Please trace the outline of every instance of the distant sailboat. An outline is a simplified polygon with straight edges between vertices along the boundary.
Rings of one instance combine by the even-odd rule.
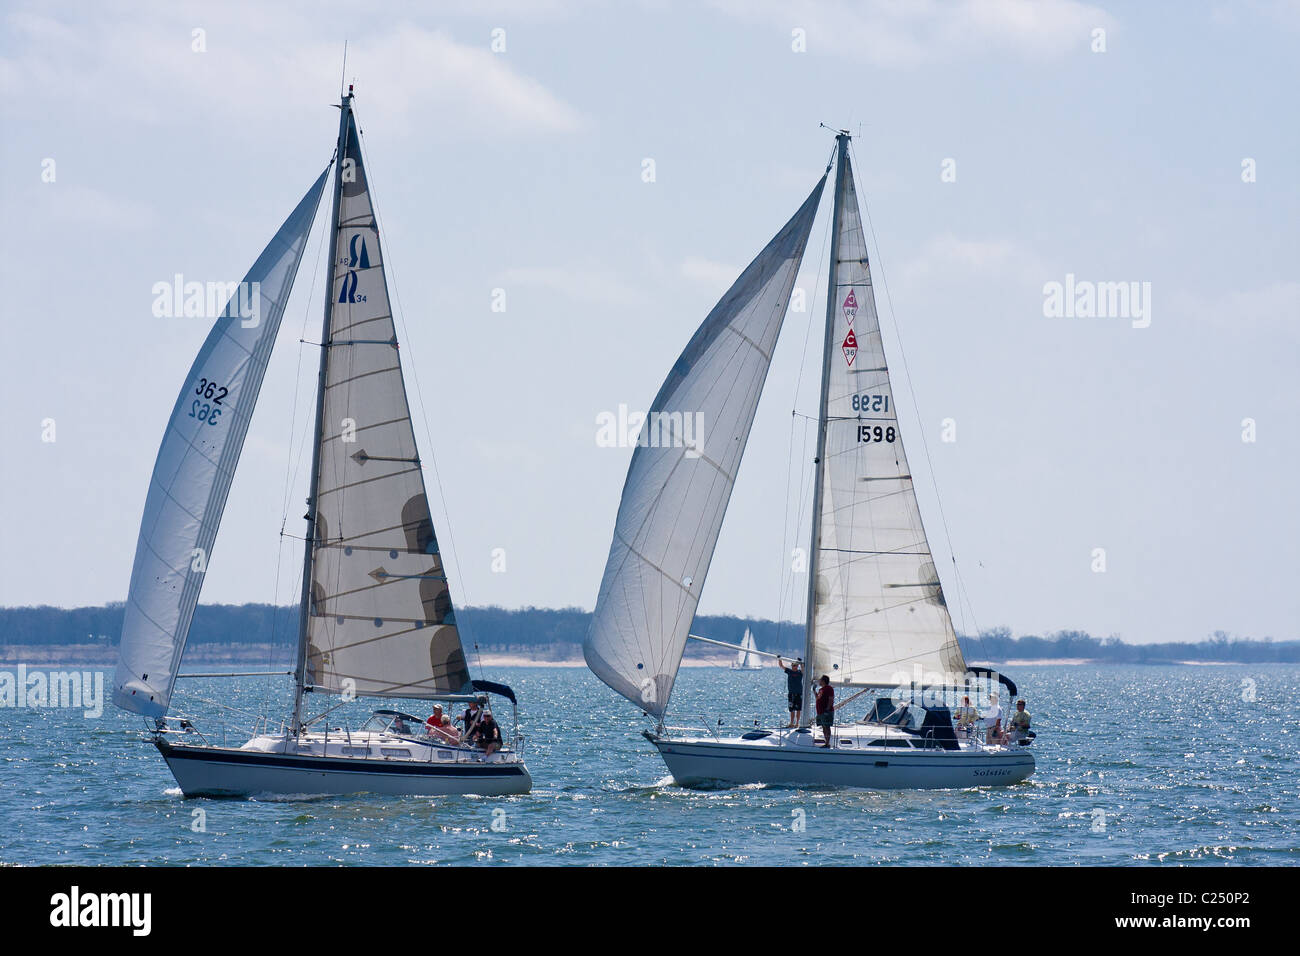
[[[846,132],[838,137],[830,270],[820,393],[805,652],[803,727],[752,730],[735,737],[664,726],[665,713],[770,363],[830,168],[792,218],[744,271],[696,331],[654,399],[647,422],[695,414],[702,417],[702,444],[646,443],[635,447],[619,508],[610,552],[583,652],[595,675],[657,720],[656,730],[644,732],[680,783],[704,780],[893,788],[964,787],[1018,782],[1034,771],[1034,759],[1024,746],[1003,746],[956,731],[950,705],[965,693],[984,702],[974,686],[1000,679],[1014,696],[1015,685],[983,669],[967,668],[950,618],[913,489],[879,327]],[[882,689],[865,719],[835,726],[826,749],[807,725],[813,708],[812,680],[824,674],[836,688]]]
[[[736,659],[731,664],[732,670],[762,670],[762,663],[757,651],[757,646],[750,629],[746,627]]]
[[[211,743],[190,720],[167,716],[194,611],[258,392],[329,171],[320,175],[246,275],[244,288],[257,290],[258,322],[242,321],[232,298],[193,363],[165,431],[147,496],[126,609],[113,692],[116,706],[155,719],[152,737],[185,795],[332,794],[366,791],[388,794],[525,793],[532,786],[515,738],[502,731],[502,749],[488,756],[400,710],[379,710],[359,729],[338,726],[332,703],[314,717],[305,716],[305,694],[485,703],[490,692],[517,704],[510,687],[471,679],[427,500],[405,389],[378,230],[349,90],[343,97],[334,169],[329,262],[320,360],[292,711],[277,727],[263,719],[249,742],[234,748]]]

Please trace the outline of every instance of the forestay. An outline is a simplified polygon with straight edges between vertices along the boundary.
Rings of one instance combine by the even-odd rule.
[[[164,434],[147,493],[126,608],[114,685],[114,703],[126,710],[157,717],[165,714],[235,470],[282,316],[326,179],[328,169],[311,187],[249,271],[207,337],[183,385]]]
[[[828,675],[834,684],[891,686],[912,680],[918,666],[925,675],[961,675],[965,668],[924,529],[905,452],[882,342],[865,241],[851,167],[846,151],[841,161],[836,193],[838,208],[837,263],[833,263],[831,348],[825,356],[829,369],[824,420],[825,446],[822,476],[819,546],[813,564],[817,575],[814,623],[808,644],[812,676]]]
[[[456,622],[446,576],[430,514],[404,383],[372,198],[348,96],[331,285],[332,293],[319,434],[319,479],[313,493],[316,508],[304,682],[309,689],[372,696],[421,697],[469,691],[470,677]]]
[[[825,182],[825,175],[798,211],[746,269],[710,313],[681,354],[653,402],[632,457],[617,516],[612,543],[584,651],[588,665],[607,685],[658,718],[666,709],[757,406]],[[693,436],[687,422],[699,423]]]

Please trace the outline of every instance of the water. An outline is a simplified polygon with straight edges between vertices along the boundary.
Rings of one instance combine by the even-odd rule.
[[[140,722],[107,706],[102,719],[85,719],[79,711],[0,708],[4,787],[0,789],[0,862],[39,864],[871,864],[1294,864],[1300,862],[1300,665],[1199,667],[1013,667],[1039,733],[1036,775],[1014,788],[957,791],[863,792],[754,786],[694,791],[673,785],[658,754],[638,735],[646,720],[581,668],[500,668],[489,676],[511,684],[520,696],[533,793],[513,798],[328,798],[289,802],[182,799],[158,752],[140,739]],[[783,720],[784,680],[780,672],[684,668],[674,695],[674,713]],[[190,681],[185,698],[204,730],[217,731],[219,709],[194,697],[217,698],[254,710],[286,699],[284,685],[266,678]],[[247,722],[228,725],[231,738],[246,739]],[[193,830],[197,810],[205,816],[206,833]]]

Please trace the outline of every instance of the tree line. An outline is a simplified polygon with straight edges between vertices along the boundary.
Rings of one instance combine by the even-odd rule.
[[[968,660],[1049,659],[1086,659],[1118,663],[1155,663],[1177,661],[1300,662],[1300,641],[1237,637],[1219,630],[1199,641],[1152,644],[1128,644],[1115,634],[1103,639],[1078,630],[1062,630],[1050,634],[1013,636],[1009,628],[999,627],[959,638]],[[514,609],[488,606],[457,609],[456,618],[466,645],[486,651],[526,653],[529,648],[558,645],[581,646],[592,614],[579,608],[552,609],[529,607]],[[124,603],[114,602],[103,606],[74,608],[45,606],[0,608],[0,645],[116,645],[124,618]],[[298,610],[295,606],[206,604],[197,607],[188,641],[198,644],[259,644],[292,646],[297,636]],[[697,616],[692,633],[737,644],[748,627],[760,649],[795,657],[802,652],[804,629],[802,624],[719,615]],[[716,656],[724,649],[688,641],[687,656]]]

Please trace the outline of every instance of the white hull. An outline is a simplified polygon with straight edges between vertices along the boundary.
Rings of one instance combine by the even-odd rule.
[[[485,758],[482,753],[462,748],[432,746],[405,739],[352,740],[346,743],[313,735],[294,740],[278,737],[259,737],[240,748],[173,743],[161,737],[155,741],[183,793],[188,796],[312,796],[369,793],[398,796],[471,794],[489,796],[528,793],[532,780],[520,757],[508,750]],[[344,755],[344,747],[358,755]]]
[[[738,784],[756,783],[877,789],[942,789],[1008,785],[1022,782],[1034,772],[1036,762],[1026,747],[989,747],[966,741],[956,750],[913,747],[904,734],[882,728],[855,726],[835,728],[832,749],[815,746],[811,731],[775,731],[761,739],[697,737],[668,737],[647,733],[647,738],[657,747],[675,781],[685,785],[715,782]],[[871,741],[882,739],[905,742],[905,746],[870,746]]]

